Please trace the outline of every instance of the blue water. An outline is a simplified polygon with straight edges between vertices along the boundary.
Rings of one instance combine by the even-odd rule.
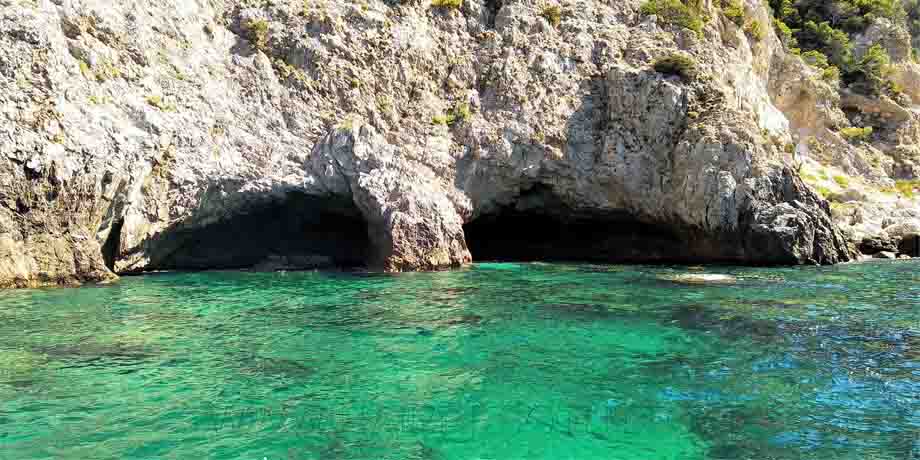
[[[819,268],[706,268],[705,273],[732,274],[739,281],[722,285],[686,285],[670,280],[676,275],[699,273],[684,267],[612,266],[565,264],[482,264],[458,271],[393,275],[319,272],[261,274],[238,272],[167,274],[127,278],[111,286],[0,292],[0,459],[685,459],[919,459],[920,443],[920,262],[887,262]]]

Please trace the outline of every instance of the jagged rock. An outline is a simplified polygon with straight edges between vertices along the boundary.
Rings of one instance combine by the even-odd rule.
[[[885,251],[897,253],[898,251],[898,244],[901,239],[893,239],[880,236],[865,237],[860,243],[858,247],[861,253],[869,255]]]
[[[891,177],[894,179],[905,179],[907,180],[920,177],[920,146],[914,145],[901,145],[891,151],[893,161]],[[920,81],[916,87],[920,92]]]
[[[848,109],[854,109],[858,110],[864,114],[870,114],[881,118],[887,123],[897,124],[909,121],[912,117],[911,111],[907,108],[903,107],[897,102],[886,96],[871,98],[867,96],[846,90],[843,90],[841,100],[841,107]]]
[[[920,257],[920,220],[912,220],[899,223],[886,228],[885,231],[894,237],[899,239],[898,251],[902,254],[912,257]]]
[[[920,219],[916,219],[898,223],[885,228],[885,232],[892,237],[903,239],[918,235],[920,235]]]
[[[770,92],[776,105],[789,120],[795,144],[790,150],[794,163],[805,166],[809,184],[820,190],[833,202],[848,204],[834,214],[835,221],[851,242],[860,243],[864,237],[881,236],[883,221],[898,222],[913,219],[913,213],[920,209],[920,200],[895,192],[895,180],[915,180],[919,171],[916,145],[920,143],[920,108],[916,105],[920,100],[920,66],[911,61],[911,38],[906,22],[875,17],[872,24],[861,34],[851,37],[854,45],[854,57],[859,60],[872,45],[880,44],[892,58],[890,78],[902,92],[881,96],[856,94],[853,87],[823,77],[818,69],[810,68],[798,58],[777,52],[771,67]],[[853,139],[843,135],[842,130],[853,127],[873,129],[864,139]],[[845,189],[842,194],[832,179],[839,175],[854,179],[851,186],[841,185]]]
[[[803,138],[810,136],[820,136],[830,131],[835,131],[850,124],[840,106],[840,94],[834,84],[823,80],[819,77],[818,70],[807,64],[801,58],[783,53],[776,53],[770,67],[769,85],[768,90],[773,101],[784,116],[788,119],[792,133]]]

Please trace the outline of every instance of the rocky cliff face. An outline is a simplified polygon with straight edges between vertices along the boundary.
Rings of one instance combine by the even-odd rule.
[[[641,0],[571,0],[560,5],[521,0],[466,0],[457,8],[433,6],[424,1],[260,1],[0,0],[0,286],[22,286],[110,279],[114,274],[166,269],[262,267],[267,269],[359,265],[392,271],[454,267],[478,258],[577,258],[611,261],[718,261],[748,263],[837,263],[855,254],[832,220],[829,204],[803,183],[786,148],[797,128],[837,115],[836,109],[796,109],[808,71],[797,57],[787,55],[770,29],[754,34],[723,16],[715,5],[705,4],[711,17],[700,35],[640,13]],[[671,76],[654,71],[652,62],[677,53],[694,61],[697,76]],[[769,12],[759,0],[745,3],[747,17],[769,25]]]
[[[835,223],[845,236],[863,255],[920,256],[914,248],[920,240],[920,130],[920,69],[916,61],[917,49],[912,47],[912,38],[907,29],[910,21],[873,18],[864,31],[851,36],[854,62],[859,61],[874,47],[878,47],[891,63],[880,68],[881,77],[890,80],[891,90],[875,95],[863,94],[835,78],[830,78],[798,57],[786,53],[772,68],[769,91],[773,101],[787,119],[793,143],[788,145],[794,166],[808,185],[829,201]]]

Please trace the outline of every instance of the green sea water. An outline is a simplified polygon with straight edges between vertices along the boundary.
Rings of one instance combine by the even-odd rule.
[[[394,275],[314,272],[270,274],[233,272],[166,274],[127,278],[111,286],[0,292],[0,459],[242,459],[613,459],[636,460],[753,459],[920,460],[920,263],[886,262],[819,268],[707,268],[707,273],[729,273],[739,278],[735,285],[681,285],[662,278],[690,271],[685,267],[611,266],[568,264],[480,264],[465,270]]]

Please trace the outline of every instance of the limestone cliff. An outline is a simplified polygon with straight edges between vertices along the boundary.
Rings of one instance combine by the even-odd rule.
[[[110,279],[114,274],[166,269],[262,267],[267,269],[352,265],[395,271],[452,267],[485,257],[576,258],[593,260],[766,263],[837,263],[855,255],[832,219],[829,204],[803,182],[786,145],[795,144],[806,124],[816,125],[840,114],[839,99],[822,108],[799,108],[811,72],[798,57],[788,55],[771,29],[752,30],[727,18],[716,5],[702,2],[709,18],[699,34],[640,11],[642,0],[540,2],[520,0],[465,0],[457,7],[433,6],[430,0],[400,1],[0,0],[0,286],[25,286]],[[677,54],[691,59],[695,75],[665,75],[653,69],[654,61]],[[770,25],[769,10],[758,0],[749,0],[744,6],[748,19]]]

